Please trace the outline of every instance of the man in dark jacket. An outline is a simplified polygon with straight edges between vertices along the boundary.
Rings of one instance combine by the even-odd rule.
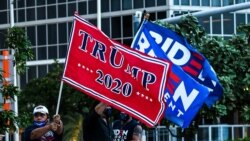
[[[90,108],[89,114],[85,119],[84,121],[83,132],[84,130],[83,135],[84,141],[113,141],[113,133],[112,128],[109,122],[109,117],[111,114],[111,107],[110,107],[105,104],[101,102],[95,102],[95,103],[91,109]]]
[[[30,126],[26,128],[24,133],[23,136],[23,141],[62,141],[63,128],[63,124],[60,118],[60,115],[54,115],[53,117],[53,121],[51,122],[49,122],[49,114],[48,109],[44,106],[40,105],[36,107],[35,106],[33,113],[34,117],[33,118],[33,125]]]

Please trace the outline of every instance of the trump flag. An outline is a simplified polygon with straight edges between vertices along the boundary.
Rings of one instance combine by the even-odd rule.
[[[167,83],[167,87],[166,91],[165,98],[167,98],[166,103],[168,106],[165,113],[165,117],[183,127],[187,127],[198,111],[201,107],[204,102],[210,107],[217,100],[221,97],[223,91],[214,71],[204,56],[197,51],[182,37],[173,31],[164,27],[158,25],[148,21],[145,21],[140,28],[135,37],[131,46],[135,49],[155,57],[170,61],[173,63],[171,74],[173,74],[174,78],[178,78],[178,84],[177,81],[171,81],[171,75]],[[185,90],[183,96],[180,96],[181,90],[179,87],[181,87]],[[170,109],[171,105],[176,109]],[[189,88],[190,93],[186,93]],[[179,96],[183,100],[178,100]]]
[[[107,104],[119,110],[127,112],[130,115],[150,127],[155,126],[160,121],[164,114],[165,107],[165,103],[163,100],[169,68],[171,67],[169,62],[149,56],[130,48],[120,44],[110,39],[101,31],[90,23],[79,16],[75,15],[74,20],[66,63],[62,80],[66,83],[90,96]]]

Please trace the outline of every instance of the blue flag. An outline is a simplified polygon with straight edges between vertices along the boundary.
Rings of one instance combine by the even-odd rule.
[[[170,73],[168,77],[167,86],[165,91],[164,100],[166,103],[166,107],[167,107],[165,111],[164,117],[169,120],[184,128],[188,127],[191,122],[196,115],[198,111],[199,111],[207,97],[208,97],[209,93],[208,89],[202,85],[201,85],[184,72],[183,72],[179,66],[173,65]]]
[[[135,37],[131,46],[136,49],[147,54],[163,59],[168,60],[173,63],[172,68],[172,72],[170,75],[166,90],[165,97],[167,108],[165,113],[165,117],[170,120],[184,128],[188,126],[196,114],[203,104],[205,102],[209,107],[220,98],[223,92],[222,88],[219,82],[215,73],[209,63],[204,56],[197,51],[181,36],[171,30],[148,21],[145,21],[140,28]]]
[[[174,64],[181,67],[183,71],[201,84],[205,86],[209,89],[210,93],[208,97],[205,102],[210,108],[223,94],[223,88],[219,82],[215,72],[205,57],[201,54],[189,44],[187,42],[184,38],[173,31],[164,27],[158,25],[151,22],[145,21],[142,25],[133,41],[132,46],[134,48],[152,56],[153,56],[171,61]],[[151,44],[154,43],[155,45]]]

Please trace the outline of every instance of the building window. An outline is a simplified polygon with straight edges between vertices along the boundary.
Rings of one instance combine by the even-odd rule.
[[[62,4],[58,5],[58,17],[66,17],[66,5],[65,4]]]
[[[45,3],[46,5],[45,0],[37,0],[36,3],[37,6],[45,5]],[[20,1],[22,0],[17,0]]]
[[[63,3],[67,1],[65,0],[56,0],[59,2],[57,3]]]
[[[6,48],[4,47],[4,43],[5,43],[5,37],[6,37],[5,34],[6,34],[6,30],[0,30],[0,47],[2,49]],[[7,47],[6,47],[7,48]]]
[[[245,15],[246,14],[236,13],[236,26],[238,27],[240,25],[244,24],[245,26],[246,22]]]
[[[202,0],[202,6],[210,6],[210,0]]]
[[[129,39],[123,39],[123,44],[129,47],[130,45],[131,47],[132,41],[134,39],[130,38],[127,38]]]
[[[88,1],[88,8],[89,12],[87,13],[92,14],[97,13],[97,1],[95,0],[90,0],[92,1]]]
[[[27,83],[26,77],[26,73],[22,73],[24,74],[20,74],[20,86],[22,90],[26,85]],[[28,71],[27,69],[26,72]]]
[[[200,0],[192,0],[192,6],[200,6]]]
[[[112,32],[111,30],[112,36],[111,38],[120,38],[121,36],[121,26],[120,28],[121,22],[121,18],[119,17],[112,17],[111,22]]]
[[[174,5],[180,5],[180,4],[179,0],[174,0]]]
[[[47,54],[46,47],[44,46],[40,47],[39,46],[37,50],[38,54],[37,52],[38,56],[37,55],[38,59],[39,60],[46,60],[47,58]]]
[[[64,44],[66,45],[59,45],[59,58],[66,58],[67,54],[67,49],[68,45]]]
[[[150,12],[150,20],[155,21],[156,19],[156,14],[152,12],[151,14]]]
[[[57,2],[57,0],[47,0],[47,4],[56,4]]]
[[[223,24],[224,28],[223,31],[224,29],[224,34],[233,34],[234,32],[234,27],[233,29],[234,25],[234,15],[230,13],[227,13],[223,14]]]
[[[7,8],[7,4],[8,0],[2,0],[0,6],[0,10],[6,10]]]
[[[35,5],[35,0],[26,0],[26,7],[36,6]]]
[[[198,18],[200,24],[204,27],[206,32],[209,34],[211,34],[210,27],[210,18],[208,17],[202,17]]]
[[[44,25],[39,25],[41,26],[37,26],[37,34],[38,38],[37,36],[38,41],[38,45],[45,45],[46,43],[46,26]]]
[[[57,42],[57,28],[56,24],[51,24],[49,25],[48,26],[48,44],[56,44]]]
[[[167,5],[166,4],[166,0],[157,0],[157,6]]]
[[[57,13],[56,15],[57,12],[56,7],[55,5],[51,5],[53,6],[48,6],[47,9],[47,18],[49,19],[56,18]]]
[[[157,19],[165,19],[167,16],[166,11],[162,11],[164,12],[157,12]]]
[[[46,14],[45,7],[38,7],[37,10],[37,20],[47,19],[46,18]]]
[[[144,1],[142,0],[134,0],[134,6],[135,10],[137,8],[143,8],[143,5]]]
[[[121,10],[120,6],[121,6],[120,0],[111,0],[111,11],[117,11]]]
[[[0,11],[0,17],[1,21],[0,19],[0,24],[6,24],[7,22],[7,16],[8,18],[7,13],[6,11],[2,11],[1,13]],[[0,3],[0,5],[1,5],[1,4]]]
[[[241,25],[245,25],[246,23],[246,21],[245,14],[242,14],[236,13],[236,28],[240,26]]]
[[[190,4],[189,0],[181,0],[181,5],[190,5]]]
[[[216,34],[221,34],[221,14],[217,14],[217,15],[212,16],[212,22],[213,32],[211,33]]]
[[[122,10],[125,10],[132,9],[132,0],[122,0]]]
[[[30,9],[26,9],[26,14],[27,12],[26,17],[27,21],[31,21],[35,20],[35,8],[28,8]]]
[[[109,0],[102,0],[101,3],[101,9],[102,7],[101,11],[104,12],[109,12],[109,4],[110,6]]]
[[[58,34],[59,38],[58,36],[59,40],[59,43],[67,43],[67,33],[68,35],[67,31],[67,27],[66,23],[59,23],[58,26],[58,31],[59,33]]]
[[[132,16],[123,16],[122,18],[124,19],[122,20],[123,22],[122,26],[124,27],[121,29],[125,29],[123,31],[123,36],[126,37],[132,37],[133,35],[132,36],[133,31],[132,28],[133,30],[132,21]]]
[[[155,5],[155,0],[145,0],[145,7],[154,7]]]
[[[250,22],[250,14],[246,14],[248,15],[248,25]]]
[[[246,2],[244,1],[246,0],[235,0],[236,5],[237,4]]]
[[[28,38],[33,46],[37,45],[36,44],[36,34],[35,27],[33,26],[31,27],[27,27],[27,34]]]
[[[102,27],[101,28],[104,33],[108,36],[110,37],[110,19],[108,18],[102,18],[102,26],[101,24]]]
[[[97,26],[97,20],[95,19],[90,19],[89,22],[96,26]]]
[[[28,81],[29,81],[36,78],[36,72],[37,74],[36,67],[37,66],[30,66],[27,71],[28,75]]]
[[[25,10],[24,9],[20,9],[19,8],[18,12],[17,16],[18,14],[17,20],[18,18],[18,22],[24,22],[25,20]],[[1,19],[0,22],[2,19],[1,17]],[[7,17],[7,16],[6,15],[6,17]]]
[[[76,3],[69,3],[68,6],[68,16],[73,16],[76,10],[77,10],[76,7]]]
[[[23,0],[19,0],[15,2],[17,2],[17,7],[19,8],[23,8],[24,6],[25,1]],[[8,1],[3,1],[6,2]]]
[[[232,5],[234,4],[234,0],[223,0],[223,6]]]
[[[48,49],[48,59],[57,59],[58,58],[57,53],[58,51],[57,46],[49,46]]]
[[[31,60],[37,60],[37,56],[36,47],[32,47],[31,49],[32,51],[33,56],[34,54],[34,58]]]
[[[87,14],[87,6],[86,1],[82,1],[84,2],[79,2],[78,5],[78,11],[80,15],[84,15]]]
[[[44,77],[47,73],[47,65],[39,65],[38,68],[38,78]]]
[[[221,1],[219,0],[212,0],[212,6],[216,7],[220,7],[221,5]]]

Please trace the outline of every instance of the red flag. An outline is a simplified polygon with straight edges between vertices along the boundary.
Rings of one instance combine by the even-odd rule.
[[[165,103],[163,100],[164,92],[166,84],[167,75],[170,65],[168,62],[158,59],[149,56],[134,50],[109,39],[107,36],[94,26],[77,15],[75,15],[73,27],[66,64],[63,76],[63,81],[94,98],[112,106],[122,111],[125,111],[133,117],[139,120],[150,127],[156,125],[161,119],[165,109]]]

